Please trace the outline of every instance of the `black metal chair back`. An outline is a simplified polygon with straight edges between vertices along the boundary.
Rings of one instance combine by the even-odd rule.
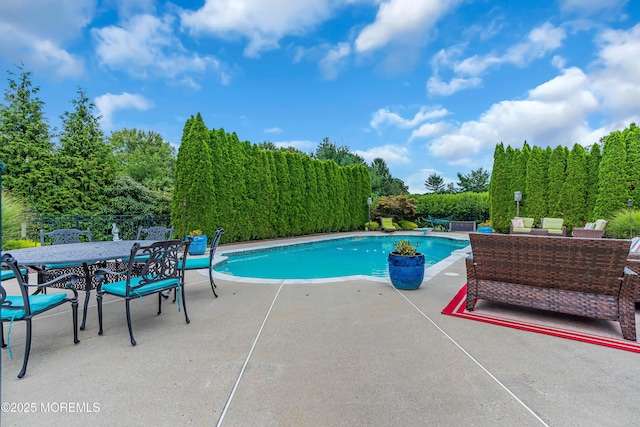
[[[40,235],[41,245],[45,247],[46,241],[51,241],[52,245],[62,244],[77,243],[82,243],[81,236],[86,236],[86,241],[92,241],[90,229],[85,230],[71,229],[60,229],[49,232],[45,232],[41,228]]]
[[[168,228],[166,227],[157,226],[153,227],[145,228],[139,227],[137,235],[137,240],[172,240],[173,236],[174,227]]]
[[[190,322],[187,312],[184,290],[184,262],[190,242],[177,240],[162,240],[147,245],[143,245],[137,242],[133,245],[128,262],[127,271],[119,272],[106,269],[99,269],[96,275],[100,281],[97,290],[98,313],[99,319],[99,335],[103,334],[102,321],[102,298],[105,293],[114,295],[125,299],[127,320],[132,345],[137,345],[132,332],[130,309],[130,300],[143,297],[152,294],[158,294],[158,314],[161,314],[162,292],[173,289],[180,293],[182,301],[181,305],[184,310],[186,323]],[[106,284],[108,275],[120,275],[122,280]],[[177,304],[180,310],[180,299]],[[145,261],[136,261],[143,258]]]

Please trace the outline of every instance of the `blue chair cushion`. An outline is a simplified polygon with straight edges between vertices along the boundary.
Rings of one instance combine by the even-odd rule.
[[[2,281],[14,278],[15,276],[13,272],[13,270],[1,270],[1,279]],[[23,275],[27,273],[27,271],[26,269],[22,269],[20,270]]]
[[[132,291],[132,295],[143,295],[155,292],[162,289],[173,286],[180,286],[180,281],[176,278],[172,278],[158,281],[147,285],[144,285]],[[125,280],[112,283],[104,284],[101,289],[107,293],[123,297],[126,296],[127,281]],[[131,278],[130,286],[137,286],[143,278],[141,277]]]
[[[209,264],[210,260],[209,257],[199,257],[197,258],[187,258],[185,266],[186,271],[187,270],[194,269],[198,269],[209,268]],[[180,261],[179,264],[179,268],[182,268],[182,261]]]
[[[57,305],[67,297],[67,295],[62,293],[55,294],[47,294],[43,295],[41,294],[29,296],[29,302],[32,314],[33,313],[45,310],[50,307]],[[25,317],[25,310],[9,310],[4,307],[1,311],[1,320],[19,320]],[[23,296],[7,296],[6,301],[11,302],[11,305],[23,306]]]

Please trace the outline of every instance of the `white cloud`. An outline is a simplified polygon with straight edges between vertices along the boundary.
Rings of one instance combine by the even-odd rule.
[[[278,127],[274,127],[270,128],[264,129],[264,132],[270,134],[278,134],[282,133],[282,129],[281,129]]]
[[[374,147],[367,150],[354,150],[354,153],[361,156],[370,164],[375,158],[383,158],[388,165],[406,164],[411,162],[410,157],[411,154],[407,148],[396,145],[387,144],[382,146]]]
[[[397,113],[391,111],[388,107],[382,108],[375,112],[370,122],[371,127],[378,130],[384,125],[393,126],[406,129],[414,128],[427,120],[443,117],[450,113],[445,108],[439,107],[430,107],[422,106],[412,119],[404,119]]]
[[[95,103],[102,118],[102,125],[106,128],[111,128],[113,115],[117,110],[128,109],[135,109],[141,111],[145,111],[153,107],[153,103],[140,95],[124,92],[121,94],[117,94],[107,93],[95,98]]]
[[[193,11],[183,9],[180,13],[182,27],[194,33],[207,33],[224,38],[241,36],[247,38],[249,42],[245,49],[245,55],[252,57],[258,56],[262,51],[277,48],[279,44],[280,39],[287,35],[299,35],[305,33],[330,17],[333,9],[345,2],[326,0],[274,0],[270,1],[258,0],[236,0],[232,2],[225,0],[206,0],[204,5],[200,9]]]
[[[359,52],[368,52],[382,48],[395,41],[405,41],[415,39],[428,32],[433,25],[447,12],[455,7],[460,2],[456,0],[423,0],[419,1],[411,0],[387,0],[381,2],[374,22],[363,29],[355,40],[355,49]]]
[[[636,117],[640,115],[640,63],[640,23],[627,31],[617,30],[608,30],[601,34],[598,40],[598,44],[601,48],[598,55],[598,59],[594,65],[599,68],[592,74],[595,90],[603,99],[605,105],[613,111],[615,116],[622,117],[632,115]]]
[[[326,79],[332,80],[336,78],[340,69],[344,67],[345,58],[347,58],[351,52],[351,46],[347,43],[339,43],[335,46],[330,48],[319,64],[321,70],[323,75]]]
[[[536,58],[540,58],[557,49],[562,45],[562,41],[566,38],[566,32],[561,28],[555,27],[547,22],[539,27],[535,28],[530,32],[526,41],[514,45],[507,49],[506,54],[499,56],[492,54],[483,56],[475,55],[455,64],[454,69],[456,73],[468,76],[476,76],[481,74],[487,69],[494,66],[498,66],[504,63],[508,63],[522,67],[527,65]]]
[[[173,32],[173,18],[167,14],[161,18],[147,14],[133,16],[120,26],[114,25],[92,30],[92,34],[97,43],[96,52],[101,64],[113,70],[122,70],[133,76],[141,78],[149,76],[149,74],[173,78],[181,74],[191,72],[203,72],[210,69],[218,72],[222,83],[227,84],[228,80],[222,64],[212,56],[201,56],[196,53],[189,53]],[[193,82],[185,81],[187,85],[193,86]]]
[[[564,29],[554,26],[547,22],[542,25],[531,30],[526,41],[512,45],[501,55],[494,53],[483,55],[474,55],[461,61],[456,61],[455,58],[460,56],[465,46],[460,44],[447,49],[442,49],[433,56],[431,63],[433,74],[428,80],[426,85],[428,93],[432,95],[451,95],[462,90],[481,86],[482,80],[479,76],[483,74],[487,69],[499,66],[506,63],[524,67],[537,58],[543,57],[547,54],[559,48],[566,37],[566,33]],[[440,76],[440,72],[443,67],[451,68],[455,75],[446,83]]]
[[[450,129],[450,125],[445,122],[437,122],[435,123],[427,123],[422,125],[417,129],[413,130],[409,139],[409,143],[410,142],[417,138],[430,138],[443,133]]]
[[[451,81],[447,83],[443,81],[437,76],[433,75],[427,82],[427,90],[429,94],[436,95],[451,95],[457,92],[465,89],[477,87],[481,85],[482,81],[479,77],[463,78],[456,77],[451,79]]]
[[[570,145],[577,142],[587,144],[595,142],[584,140],[591,133],[585,118],[600,109],[600,104],[590,89],[588,76],[576,68],[569,68],[558,76],[529,91],[527,99],[516,101],[504,101],[494,104],[476,120],[463,123],[453,132],[439,137],[433,141],[429,147],[429,151],[433,156],[445,159],[452,164],[472,164],[475,156],[485,150],[490,149],[500,142],[514,146],[520,146],[524,140],[543,146]]]
[[[82,35],[82,30],[91,20],[95,13],[95,0],[79,0],[71,2],[61,2],[50,0],[34,0],[30,1],[4,1],[0,3],[0,56],[4,56],[13,62],[25,62],[30,69],[41,69],[52,70],[53,74],[64,77],[69,76],[76,77],[82,75],[84,71],[84,63],[82,59],[71,53],[65,48],[65,44]]]

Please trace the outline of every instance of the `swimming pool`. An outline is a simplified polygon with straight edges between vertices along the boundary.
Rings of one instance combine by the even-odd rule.
[[[468,240],[460,240],[433,236],[397,235],[395,236],[382,236],[350,237],[331,239],[251,250],[221,253],[227,259],[216,266],[215,270],[226,275],[264,279],[317,279],[361,275],[383,278],[388,277],[388,254],[394,250],[393,242],[407,238],[414,244],[418,243],[418,251],[425,255],[425,268],[431,266],[450,256],[452,252],[469,246]]]

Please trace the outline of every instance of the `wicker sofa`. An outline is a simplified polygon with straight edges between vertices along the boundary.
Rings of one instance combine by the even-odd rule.
[[[623,337],[628,340],[636,341],[635,310],[634,298],[638,283],[638,275],[626,267],[630,241],[615,239],[568,239],[556,236],[505,235],[470,233],[472,253],[466,260],[467,280],[466,310],[474,310],[477,298],[521,306],[620,322]]]

